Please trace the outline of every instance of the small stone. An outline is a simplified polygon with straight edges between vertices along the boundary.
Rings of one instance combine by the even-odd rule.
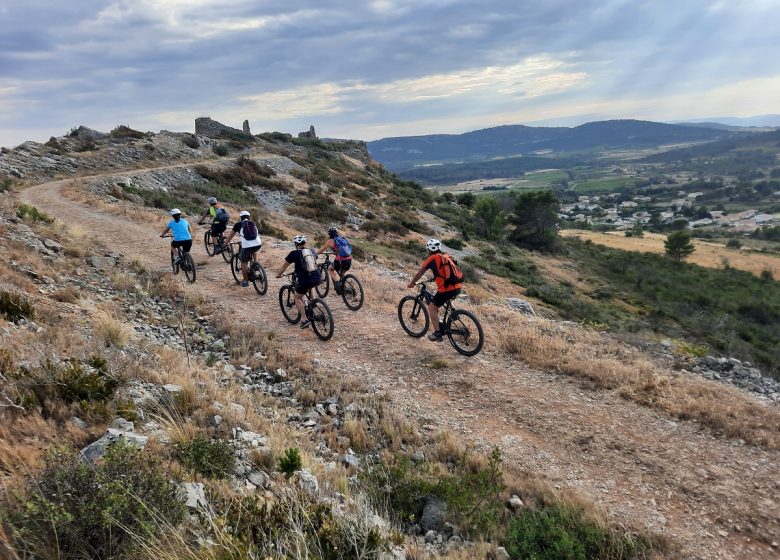
[[[223,368],[224,373],[232,373],[236,372],[236,367],[231,364],[225,364]]]
[[[121,440],[126,442],[139,448],[143,448],[148,441],[148,437],[130,432],[126,432],[109,428],[105,434],[99,439],[83,448],[79,453],[79,459],[93,464],[102,457],[110,446]]]
[[[247,480],[254,485],[259,488],[267,488],[269,484],[269,479],[268,475],[261,471],[253,470],[247,476]]]
[[[311,495],[316,495],[319,491],[319,486],[317,478],[307,469],[301,469],[303,470],[297,471],[299,486],[303,491]]]
[[[422,463],[426,461],[426,458],[424,453],[422,450],[418,450],[413,454],[412,459],[415,463]]]
[[[194,512],[205,508],[208,504],[205,496],[204,485],[203,483],[186,482],[181,484],[181,486],[185,494],[184,499],[186,507],[192,512]]]
[[[183,388],[181,385],[173,384],[166,384],[162,386],[164,390],[170,396],[175,396],[180,394],[183,392]]]
[[[108,427],[127,432],[132,432],[134,429],[134,423],[123,418],[119,417],[114,419]]]
[[[511,560],[510,556],[504,547],[500,546],[496,548],[494,556],[496,560]]]
[[[87,427],[87,423],[83,420],[75,416],[74,416],[70,418],[70,422],[77,427],[81,429],[86,429]]]
[[[87,263],[94,268],[98,270],[107,270],[112,268],[116,266],[116,259],[110,257],[98,256],[93,255],[87,258]]]
[[[513,495],[508,502],[509,507],[514,511],[518,511],[524,507],[523,501],[517,495]]]
[[[353,468],[357,469],[359,466],[359,460],[355,455],[351,454],[346,454],[341,457],[341,463],[347,468]]]
[[[428,530],[425,535],[424,539],[426,544],[433,544],[437,539],[437,535],[436,531],[432,530]]]
[[[246,413],[246,408],[242,405],[238,403],[232,402],[228,404],[228,409],[233,413],[239,416],[244,416]]]
[[[215,427],[217,427],[222,423],[223,419],[223,417],[219,415],[214,415],[211,420],[211,425]]]
[[[49,239],[44,239],[43,244],[46,248],[55,252],[58,253],[62,252],[64,248],[61,244],[53,240]]]
[[[426,500],[420,520],[420,523],[424,531],[436,530],[443,526],[446,509],[446,502],[436,496],[429,496]]]

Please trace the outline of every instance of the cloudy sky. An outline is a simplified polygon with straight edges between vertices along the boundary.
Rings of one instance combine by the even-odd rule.
[[[254,133],[273,129],[296,133],[314,123],[320,135],[369,139],[402,135],[465,131],[503,124],[573,124],[607,118],[674,120],[780,113],[780,0],[346,0],[0,0],[0,145],[14,145],[26,139],[45,140],[81,123],[104,131],[123,123],[142,130],[194,130],[194,117],[207,115],[234,126],[249,118]]]

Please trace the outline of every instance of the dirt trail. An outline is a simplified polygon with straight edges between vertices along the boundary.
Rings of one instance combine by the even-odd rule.
[[[236,320],[259,321],[290,343],[299,345],[326,367],[359,375],[368,383],[389,393],[394,406],[419,423],[436,430],[448,429],[462,441],[481,449],[500,446],[506,462],[527,471],[544,473],[553,485],[571,488],[602,506],[614,521],[642,526],[667,535],[682,546],[685,558],[778,558],[778,551],[769,544],[780,539],[780,452],[743,445],[736,441],[718,438],[687,422],[675,422],[660,412],[626,401],[610,391],[584,389],[576,380],[537,370],[492,352],[489,339],[482,354],[470,360],[457,355],[447,342],[439,345],[405,336],[395,316],[367,301],[362,310],[354,315],[339,301],[328,298],[336,323],[334,339],[326,344],[284,321],[278,306],[277,291],[282,282],[273,278],[286,249],[264,247],[261,258],[272,278],[267,295],[262,298],[234,284],[228,268],[218,256],[199,268],[197,282],[186,289],[217,300],[235,312]],[[31,187],[20,194],[24,201],[69,224],[79,224],[104,245],[160,270],[169,269],[168,242],[158,238],[156,228],[120,218],[65,198],[60,191],[70,180],[59,180]],[[445,359],[452,365],[444,370],[432,371],[423,364],[435,356]],[[194,243],[196,260],[205,255],[200,241]],[[399,281],[386,279],[398,285],[399,299],[405,293]]]

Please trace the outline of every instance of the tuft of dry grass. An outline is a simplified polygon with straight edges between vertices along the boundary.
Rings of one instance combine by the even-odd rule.
[[[451,432],[445,431],[438,434],[433,451],[434,458],[443,463],[457,463],[462,457],[464,452],[459,442]]]
[[[98,314],[93,323],[93,333],[96,339],[103,348],[114,347],[121,348],[126,344],[129,339],[129,335],[120,321],[114,315],[107,311]]]
[[[60,289],[55,292],[51,294],[52,299],[61,302],[65,303],[74,304],[79,300],[79,292],[75,288],[71,286],[67,286],[67,287]]]
[[[349,438],[351,446],[356,450],[366,451],[372,448],[374,444],[374,440],[368,430],[368,426],[364,418],[357,418],[351,415],[347,415],[344,420],[343,432],[345,436]]]
[[[449,361],[443,358],[434,358],[429,365],[430,368],[435,370],[444,369],[448,368],[450,365]]]

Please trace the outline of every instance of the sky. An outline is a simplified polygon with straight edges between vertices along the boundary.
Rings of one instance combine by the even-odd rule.
[[[405,0],[69,0],[0,0],[0,145],[12,146],[29,139],[43,141],[81,124],[106,132],[120,123],[145,131],[194,131],[194,118],[206,115],[237,128],[247,118],[254,133],[276,130],[297,133],[314,124],[320,136],[364,139],[436,133],[455,133],[505,124],[574,125],[594,120],[630,118],[664,121],[698,120],[715,116],[741,117],[780,113],[780,0]]]

